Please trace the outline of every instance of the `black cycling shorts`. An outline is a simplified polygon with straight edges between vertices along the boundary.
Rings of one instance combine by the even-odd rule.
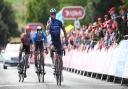
[[[21,51],[25,51],[23,52],[30,54],[30,45],[24,45],[23,43],[23,48],[22,46]]]
[[[61,55],[63,55],[62,49],[61,38],[60,40],[60,35],[51,35],[52,39],[52,44],[55,48],[56,49],[58,54]]]
[[[44,49],[43,45],[43,41],[36,41],[35,46],[35,52],[36,50],[37,52],[38,48],[41,53]]]

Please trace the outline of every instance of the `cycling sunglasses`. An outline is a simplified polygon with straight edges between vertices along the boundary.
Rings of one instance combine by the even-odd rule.
[[[39,33],[42,33],[42,31],[40,30],[36,31]]]
[[[50,15],[56,15],[56,13],[50,13]]]

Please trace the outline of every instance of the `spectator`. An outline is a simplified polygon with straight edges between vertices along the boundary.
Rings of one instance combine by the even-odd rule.
[[[104,16],[104,20],[107,21],[109,20],[109,17],[106,13]]]
[[[97,48],[101,50],[104,47],[107,51],[109,48],[109,47],[115,44],[116,44],[117,41],[115,40],[117,39],[116,36],[119,37],[119,33],[118,28],[123,35],[128,35],[128,29],[127,10],[126,8],[122,6],[121,9],[121,16],[117,16],[116,9],[115,7],[110,8],[109,12],[110,16],[106,14],[105,13],[104,18],[97,18],[97,22],[93,23],[89,23],[88,27],[87,25],[82,25],[84,26],[80,27],[80,23],[77,17],[76,20],[75,18],[74,25],[76,30],[73,30],[69,36],[68,43],[66,43],[72,47],[70,48],[79,48],[83,50],[86,49],[88,53],[88,51],[91,49],[92,51],[95,45],[96,47],[94,48]],[[123,28],[123,33],[122,31]],[[94,44],[97,43],[96,45]],[[110,17],[111,15],[111,19]]]
[[[116,20],[117,16],[118,16],[116,12],[116,8],[115,7],[111,7],[110,11],[109,9],[109,14],[111,15],[111,19],[114,20]]]
[[[122,20],[123,20],[121,24],[122,34],[123,35],[128,35],[128,26],[127,25],[128,21],[126,16],[122,16]]]
[[[81,28],[80,23],[77,17],[74,22],[75,30],[80,30],[80,26]]]
[[[121,16],[123,16],[127,19],[128,19],[127,16],[128,15],[127,10],[125,6],[121,6]]]
[[[103,28],[103,25],[102,18],[99,18],[97,19],[99,26]]]
[[[109,50],[108,49],[110,46],[110,36],[108,32],[106,31],[105,37],[104,38],[104,42],[105,50]]]

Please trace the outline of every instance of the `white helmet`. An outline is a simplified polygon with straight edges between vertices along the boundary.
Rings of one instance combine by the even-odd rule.
[[[42,31],[42,27],[41,26],[37,26],[37,31]]]
[[[56,13],[56,9],[52,8],[50,11],[50,13]]]

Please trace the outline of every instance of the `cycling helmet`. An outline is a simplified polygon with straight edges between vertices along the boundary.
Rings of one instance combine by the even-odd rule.
[[[54,8],[53,7],[50,11],[50,13],[56,13],[56,9]]]
[[[42,31],[42,27],[41,26],[37,26],[37,31]]]

